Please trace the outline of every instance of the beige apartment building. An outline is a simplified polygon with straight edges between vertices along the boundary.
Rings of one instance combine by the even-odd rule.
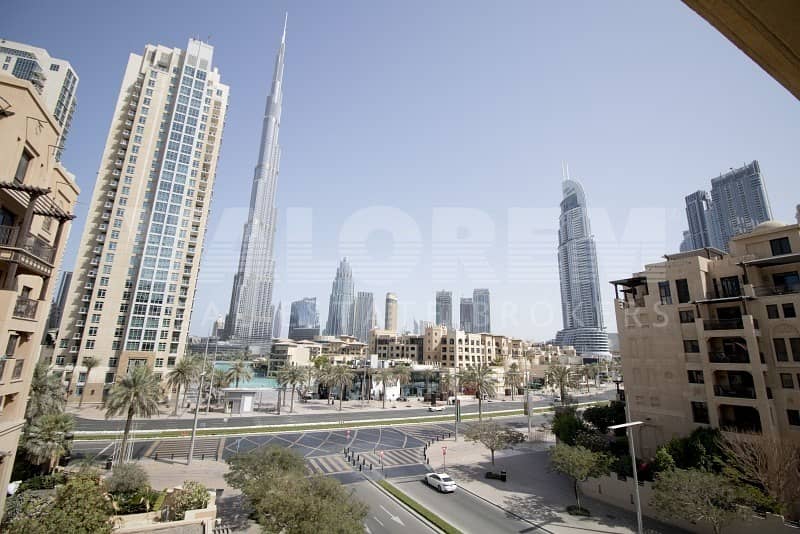
[[[0,342],[5,349],[0,362],[0,490],[0,512],[3,508],[8,484],[24,419],[30,384],[47,318],[61,258],[68,237],[72,211],[79,193],[74,177],[55,160],[63,128],[49,111],[44,100],[30,82],[0,72]]]
[[[402,361],[412,364],[423,364],[424,335],[407,334],[400,334],[393,330],[374,329],[370,332],[368,346],[369,354],[376,355],[379,361]]]
[[[213,46],[190,38],[186,50],[147,44],[142,55],[131,54],[124,72],[78,252],[68,299],[55,350],[53,372],[62,376],[68,388],[70,402],[77,402],[85,392],[84,403],[100,403],[113,383],[133,366],[146,365],[163,377],[184,354],[227,107],[229,88],[221,83],[219,71],[212,66]],[[90,355],[100,363],[87,374],[83,362]]]
[[[423,342],[423,363],[442,367],[463,368],[471,366],[486,365],[498,362],[505,366],[508,362],[512,344],[509,337],[484,333],[469,333],[444,326],[431,326],[426,329]]]
[[[712,426],[731,432],[762,432],[788,439],[800,439],[800,289],[800,225],[771,221],[760,224],[752,233],[740,235],[730,241],[730,255],[711,248],[664,256],[666,261],[649,265],[628,279],[613,281],[617,292],[616,312],[626,396],[631,418],[645,423],[639,432],[642,456],[652,456],[657,446],[675,436],[683,436],[700,426]]]

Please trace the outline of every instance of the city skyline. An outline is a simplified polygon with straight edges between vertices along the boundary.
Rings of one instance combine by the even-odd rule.
[[[318,295],[323,309],[331,272],[344,252],[351,256],[359,288],[379,294],[389,289],[403,295],[400,329],[414,318],[432,318],[434,290],[443,286],[464,297],[477,285],[492,288],[494,330],[545,340],[561,327],[552,211],[558,202],[558,182],[551,179],[563,158],[588,179],[583,183],[598,214],[591,215],[597,240],[603,306],[607,317],[612,305],[607,282],[678,248],[679,235],[686,225],[681,199],[702,182],[740,161],[758,158],[768,178],[774,219],[789,222],[794,214],[791,180],[797,162],[789,140],[798,137],[799,114],[790,95],[684,5],[564,8],[509,6],[488,14],[470,5],[454,14],[460,25],[446,27],[449,39],[439,39],[443,22],[455,16],[450,8],[426,6],[423,26],[412,5],[380,10],[343,4],[334,12],[322,5],[291,7],[299,47],[292,72],[292,125],[282,130],[282,141],[297,148],[284,156],[279,203],[275,300],[293,300],[304,294]],[[60,40],[42,29],[26,27],[19,15],[33,11],[22,3],[10,6],[6,37],[47,49],[53,56],[69,60],[81,77],[75,119],[65,156],[84,191],[90,191],[115,90],[103,66],[123,64],[128,52],[154,41],[181,47],[188,35],[210,34],[227,81],[235,87],[225,140],[191,331],[200,334],[226,309],[241,234],[235,230],[246,220],[246,188],[260,121],[251,110],[262,105],[275,36],[283,22],[283,6],[259,7],[232,22],[228,13],[210,17],[167,6],[163,19],[115,30],[103,49]],[[347,220],[364,206],[399,205],[425,237],[408,243],[432,252],[392,279],[376,281],[368,263],[349,253],[341,236]],[[430,237],[434,219],[449,220],[441,206],[459,206],[489,221],[487,269],[473,268],[467,275],[450,266],[437,236]],[[377,147],[371,138],[373,117],[390,113],[398,81],[423,107],[418,110],[438,128],[416,137],[420,116],[391,116],[396,126]],[[478,112],[492,135],[469,141],[458,119],[477,93],[501,87],[504,96]],[[604,36],[596,50],[568,43],[557,53],[542,53],[562,24],[594,36],[597,20],[621,36]],[[103,5],[83,21],[63,5],[42,3],[38,8],[48,20],[64,20],[78,31],[92,23],[100,39],[110,30],[92,21],[113,18],[118,9]],[[535,211],[523,220],[541,220],[542,243],[534,243],[538,267],[512,263],[509,257],[530,246],[515,231],[521,207]],[[343,84],[387,56],[398,65],[392,73],[370,75],[360,84]],[[381,147],[407,144],[414,164],[385,170],[394,153]],[[309,240],[285,233],[297,225],[297,206],[311,211]],[[83,195],[65,264],[72,264],[88,203]],[[631,197],[620,202],[620,193],[644,183],[660,184],[658,197]],[[587,75],[596,90],[564,89],[561,81],[580,73]],[[485,82],[467,75],[474,62],[497,58]],[[404,76],[413,68],[429,81],[422,95]],[[653,34],[632,22],[657,15],[664,27]],[[290,261],[299,244],[310,247],[312,261]],[[665,99],[682,112],[671,116],[650,104]],[[320,30],[318,21],[333,15],[341,25]],[[675,79],[677,69],[696,81],[689,89]],[[349,127],[334,141],[329,131],[346,119]],[[354,42],[372,42],[371,50],[352,54]],[[453,79],[463,81],[453,98],[444,98],[444,87],[453,92]],[[619,47],[628,39],[638,40],[637,53]],[[641,137],[640,129],[657,122],[661,128]],[[466,168],[459,163],[467,153],[479,157]],[[475,30],[487,26],[504,29],[502,35]],[[650,237],[637,231],[653,218]],[[341,40],[351,23],[361,32]],[[391,245],[377,246],[376,256],[392,252]],[[219,29],[224,23],[239,28],[234,35]],[[419,62],[422,49],[434,53],[427,62]],[[753,126],[746,132],[735,127],[744,119]],[[422,183],[433,188],[421,198],[417,192]],[[354,169],[350,155],[356,146],[360,156]],[[725,94],[718,92],[718,79],[727,80]],[[595,98],[608,107],[598,111]],[[460,188],[449,187],[458,176]]]

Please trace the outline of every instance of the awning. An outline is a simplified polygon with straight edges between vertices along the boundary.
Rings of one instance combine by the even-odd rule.
[[[65,221],[75,219],[74,215],[66,212],[57,204],[50,194],[51,189],[13,182],[0,182],[0,189],[4,190],[22,206],[28,206],[33,198],[35,200],[33,212],[36,215],[54,218],[60,221]]]

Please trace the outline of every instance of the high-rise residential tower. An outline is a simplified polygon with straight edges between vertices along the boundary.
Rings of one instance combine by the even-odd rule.
[[[445,326],[448,328],[453,328],[452,317],[452,292],[444,290],[436,292],[436,325]]]
[[[689,227],[690,243],[693,249],[713,247],[724,251],[728,250],[730,239],[738,235],[751,232],[758,224],[773,219],[765,184],[762,178],[758,160],[750,163],[721,175],[711,181],[712,187],[710,193],[700,190],[685,197],[687,219]]]
[[[316,305],[316,298],[311,297],[292,302],[290,312],[289,332],[288,337],[293,340],[311,340],[320,334],[319,316]]]
[[[160,376],[166,374],[184,354],[223,129],[227,107],[229,88],[221,82],[219,71],[212,66],[213,46],[190,38],[185,50],[158,45],[147,45],[142,55],[133,54],[129,56],[108,134],[76,260],[67,311],[60,327],[54,371],[62,374],[69,385],[70,401],[77,401],[85,388],[84,403],[100,403],[113,383],[135,365],[149,365]],[[92,356],[100,362],[88,375],[81,369],[84,357]]]
[[[491,324],[490,313],[491,309],[490,302],[490,294],[488,289],[474,289],[473,294],[473,331],[479,333],[491,333]]]
[[[398,331],[398,300],[396,294],[390,292],[386,294],[385,307],[385,319],[384,328],[389,331],[396,332]]]
[[[346,258],[343,258],[338,266],[335,278],[332,284],[332,288],[329,303],[329,309],[325,334],[331,336],[348,335],[352,335],[352,318],[354,302],[354,286],[351,268]]]
[[[473,306],[473,298],[466,298],[462,297],[460,300],[460,304],[459,309],[460,313],[459,317],[460,321],[460,330],[469,333],[473,332],[473,317],[474,313]]]
[[[261,354],[267,353],[271,344],[273,318],[271,304],[275,270],[274,253],[274,241],[277,213],[275,201],[280,160],[280,147],[278,143],[282,104],[286,27],[285,23],[275,65],[273,80],[264,115],[258,161],[254,173],[248,218],[244,230],[238,267],[234,278],[227,329],[231,338],[250,347],[251,351]]]
[[[51,307],[47,322],[46,329],[58,329],[68,301],[69,291],[73,273],[70,271],[62,271]]]
[[[559,222],[559,235],[558,258],[562,307],[563,329],[557,333],[555,343],[560,346],[573,346],[579,354],[585,357],[610,357],[608,336],[604,329],[595,242],[591,231],[585,194],[580,184],[573,180],[565,180],[562,185],[563,197]]]
[[[374,303],[373,293],[369,292],[358,292],[354,307],[353,316],[353,324],[352,333],[359,341],[368,342],[369,332],[373,329],[377,327],[377,321]]]
[[[54,150],[54,155],[59,158],[71,125],[72,118],[76,107],[76,92],[79,79],[69,62],[51,57],[45,49],[3,39],[0,39],[0,61],[2,72],[31,82],[41,96],[46,106],[61,128],[57,142],[49,150]]]

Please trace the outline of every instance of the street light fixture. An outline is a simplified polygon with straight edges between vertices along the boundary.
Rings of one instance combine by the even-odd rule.
[[[633,472],[633,476],[635,495],[635,500],[637,520],[637,530],[638,534],[642,534],[643,530],[642,523],[642,518],[640,498],[638,481],[637,468],[633,436],[633,428],[644,424],[644,421],[634,421],[621,424],[609,426],[608,430],[615,430],[625,428],[629,444],[629,452],[631,457]],[[626,419],[627,417],[627,407],[626,405]]]

